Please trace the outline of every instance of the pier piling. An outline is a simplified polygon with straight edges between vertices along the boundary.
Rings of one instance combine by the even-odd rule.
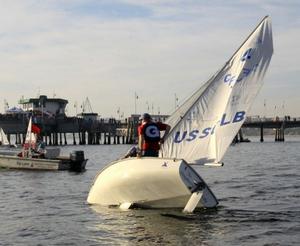
[[[68,145],[68,135],[73,139],[69,142],[74,145],[79,144],[81,145],[86,144],[130,144],[136,142],[137,138],[137,125],[138,121],[136,119],[130,120],[126,119],[123,123],[114,119],[104,120],[105,119],[88,120],[88,121],[82,118],[72,117],[67,117],[65,116],[56,118],[42,118],[38,116],[34,116],[34,122],[41,130],[41,134],[46,144],[51,146],[60,145]],[[29,119],[25,116],[19,117],[13,117],[9,115],[5,116],[1,115],[0,118],[0,125],[8,137],[9,141],[13,141],[16,144],[20,144],[24,143]]]
[[[260,142],[264,142],[264,131],[263,122],[260,127]]]

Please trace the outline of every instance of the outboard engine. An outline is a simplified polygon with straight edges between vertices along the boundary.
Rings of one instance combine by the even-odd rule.
[[[73,171],[79,171],[79,172],[85,169],[86,161],[84,157],[84,151],[80,151],[82,150],[78,151],[73,151],[70,153],[71,169]]]

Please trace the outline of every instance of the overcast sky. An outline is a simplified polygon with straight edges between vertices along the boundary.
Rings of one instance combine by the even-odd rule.
[[[300,0],[236,0],[181,0],[60,0],[0,0],[0,81],[1,85],[0,104],[0,112],[4,112],[4,99],[11,106],[18,106],[18,101],[21,97],[32,98],[42,94],[53,97],[68,99],[67,115],[74,115],[76,111],[75,104],[79,113],[83,101],[88,97],[93,110],[104,117],[118,117],[118,109],[127,116],[135,111],[135,92],[138,96],[136,103],[137,114],[148,110],[152,113],[170,114],[175,108],[175,93],[181,102],[185,99],[212,76],[230,57],[265,15],[271,15],[273,27],[274,53],[269,70],[265,78],[265,83],[251,110],[250,115],[283,115],[300,116],[300,82],[298,76],[300,72]]]

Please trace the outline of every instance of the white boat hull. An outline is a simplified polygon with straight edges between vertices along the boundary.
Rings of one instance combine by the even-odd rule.
[[[73,160],[69,157],[65,157],[61,156],[55,159],[32,158],[28,158],[16,156],[6,155],[0,154],[0,168],[14,169],[37,170],[63,170],[82,171],[84,170],[86,165],[87,159],[79,160]]]
[[[46,159],[30,158],[24,158],[16,156],[0,155],[0,167],[4,168],[15,169],[27,169],[48,170],[63,170],[67,169],[67,165],[64,165],[61,160],[50,160]]]
[[[159,158],[145,158],[130,158],[117,161],[112,163],[102,170],[97,176],[90,190],[87,200],[88,204],[96,204],[108,206],[113,205],[122,207],[122,204],[133,204],[140,207],[163,208],[184,208],[194,191],[200,191],[204,193],[197,206],[200,207],[215,207],[218,203],[217,199],[203,180],[184,160],[178,160]]]

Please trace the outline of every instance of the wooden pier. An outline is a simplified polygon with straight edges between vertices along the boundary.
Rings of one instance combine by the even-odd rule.
[[[47,145],[64,145],[71,144],[75,145],[78,144],[82,145],[87,144],[132,144],[136,142],[137,136],[137,130],[138,118],[129,118],[123,121],[117,120],[113,118],[109,119],[101,119],[93,120],[76,117],[67,117],[63,115],[53,118],[45,118],[38,116],[34,117],[33,123],[40,127],[43,139]],[[22,144],[25,139],[29,118],[25,115],[0,115],[0,127],[2,127],[8,138],[11,144]],[[14,138],[14,143],[10,140]]]
[[[277,142],[281,142],[285,141],[285,130],[289,128],[299,128],[300,126],[300,118],[292,118],[288,116],[286,116],[282,118],[277,117],[273,118],[255,117],[247,117],[247,118],[242,127],[243,128],[255,128],[260,129],[260,141],[263,142],[264,140],[264,129],[274,129],[275,131],[275,141]]]
[[[58,115],[52,118],[46,118],[40,115],[34,117],[34,123],[40,127],[42,136],[47,145],[59,145],[78,144],[83,145],[87,144],[91,145],[104,144],[135,144],[137,141],[137,137],[138,115],[134,117],[130,117],[122,121],[113,118],[109,119],[101,119],[92,120],[87,118],[77,117],[67,117],[64,115]],[[275,142],[281,142],[285,140],[285,130],[289,128],[300,128],[300,118],[292,118],[288,117],[280,118],[279,117],[273,118],[248,117],[233,142],[245,142],[250,141],[242,135],[245,128],[255,128],[260,130],[260,141],[264,142],[264,129],[275,129]],[[11,144],[21,144],[24,142],[29,118],[26,114],[18,114],[14,115],[0,115],[0,127],[2,127],[8,138]]]

